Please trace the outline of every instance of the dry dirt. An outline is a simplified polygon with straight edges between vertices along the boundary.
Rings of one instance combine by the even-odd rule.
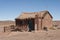
[[[4,33],[0,33],[0,40],[60,40],[60,30],[50,30],[48,31],[42,31],[30,32],[10,32],[8,33],[9,32]]]

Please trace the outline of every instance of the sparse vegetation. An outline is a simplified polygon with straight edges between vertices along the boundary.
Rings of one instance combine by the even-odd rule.
[[[55,27],[51,27],[48,29],[55,30],[57,29]]]

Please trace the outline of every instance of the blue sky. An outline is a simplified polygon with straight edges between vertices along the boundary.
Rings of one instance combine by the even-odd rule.
[[[38,11],[48,10],[51,14],[53,16],[53,20],[60,20],[60,0],[0,0],[0,20],[13,20],[23,12],[40,12]]]

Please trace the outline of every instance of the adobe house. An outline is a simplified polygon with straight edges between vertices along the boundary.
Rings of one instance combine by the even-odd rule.
[[[47,11],[43,11],[39,12],[29,12],[31,13],[25,12],[23,13],[15,19],[16,24],[16,28],[20,31],[34,31],[37,30],[35,31],[42,30],[46,27],[48,30],[51,26],[52,28],[52,18],[53,18],[51,14]]]

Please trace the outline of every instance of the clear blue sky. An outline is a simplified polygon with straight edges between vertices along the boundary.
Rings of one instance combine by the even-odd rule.
[[[53,16],[53,20],[60,20],[60,0],[0,0],[0,20],[14,20],[15,18],[21,14],[21,12],[38,12],[44,10],[48,10],[51,14]]]

